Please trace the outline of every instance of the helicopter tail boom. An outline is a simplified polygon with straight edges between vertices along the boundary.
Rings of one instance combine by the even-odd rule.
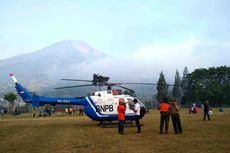
[[[16,87],[17,92],[23,100],[24,102],[28,103],[32,103],[33,106],[42,106],[46,104],[56,105],[57,104],[77,105],[84,105],[85,103],[84,97],[80,97],[66,98],[57,98],[45,97],[41,97],[37,95],[35,95],[31,93],[19,83],[18,82],[16,78],[13,74],[10,74],[10,75],[13,80],[15,84],[15,89]]]

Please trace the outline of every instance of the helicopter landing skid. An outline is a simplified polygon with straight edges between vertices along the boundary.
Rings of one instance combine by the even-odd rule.
[[[118,126],[118,122],[110,122],[106,121],[108,122],[105,121],[104,122],[100,122],[99,125],[103,128],[117,128]],[[134,121],[126,121],[125,123],[125,127],[136,127],[136,125]]]

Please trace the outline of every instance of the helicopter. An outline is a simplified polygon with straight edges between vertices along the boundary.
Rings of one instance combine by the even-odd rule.
[[[54,89],[60,89],[77,87],[92,86],[97,86],[101,87],[103,86],[107,86],[107,90],[101,91],[97,91],[88,96],[84,97],[74,97],[70,98],[60,97],[53,98],[49,97],[45,97],[29,93],[31,92],[25,88],[19,83],[14,75],[10,73],[10,75],[14,82],[17,92],[23,100],[24,102],[32,104],[34,107],[43,106],[47,104],[54,106],[58,104],[69,105],[80,105],[84,106],[84,111],[87,116],[91,119],[95,121],[105,122],[107,121],[111,122],[112,121],[117,121],[118,119],[117,107],[119,103],[119,99],[123,99],[126,105],[125,119],[128,121],[134,120],[134,105],[133,100],[136,99],[140,105],[141,109],[141,118],[143,117],[146,111],[146,107],[142,101],[135,97],[127,94],[122,94],[122,90],[113,90],[112,87],[115,86],[134,92],[133,90],[126,87],[122,86],[122,83],[111,83],[107,81],[111,78],[106,77],[96,74],[93,75],[93,80],[88,80],[66,79],[60,79],[67,81],[77,81],[88,82],[88,84],[71,86],[58,87]],[[129,84],[134,84],[132,83],[126,83]]]

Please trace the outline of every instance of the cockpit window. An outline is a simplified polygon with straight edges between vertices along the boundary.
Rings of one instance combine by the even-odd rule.
[[[111,90],[107,90],[107,93],[110,94],[113,92]]]
[[[140,105],[140,106],[145,108],[145,106],[139,99],[138,102]]]

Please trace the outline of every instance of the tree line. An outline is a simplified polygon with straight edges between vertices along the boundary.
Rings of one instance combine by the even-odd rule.
[[[178,99],[176,100],[183,105],[189,105],[193,102],[199,103],[203,103],[205,100],[209,100],[211,104],[211,105],[216,106],[230,105],[230,67],[224,66],[220,66],[222,67],[213,67],[206,69],[205,68],[195,69],[193,72],[189,73],[187,67],[185,67],[183,73],[183,77],[181,78],[177,69],[176,71],[174,85],[167,84],[163,72],[160,73],[160,76],[157,85],[157,93],[156,98],[159,103],[164,97],[174,98]],[[169,87],[172,86],[171,88]]]

